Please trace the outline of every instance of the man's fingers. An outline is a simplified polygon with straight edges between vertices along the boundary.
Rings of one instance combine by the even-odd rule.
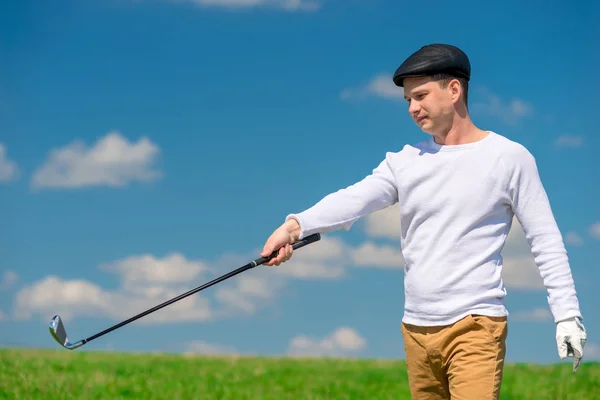
[[[569,341],[567,341],[567,356],[570,357],[574,357],[574,350],[571,342]]]
[[[283,247],[281,257],[282,262],[288,261],[291,257],[293,252],[293,248],[292,245],[288,244]]]
[[[583,349],[585,341],[584,339],[580,338],[574,338],[574,339],[570,341],[571,350],[573,354],[572,356],[577,358],[581,358],[583,354]]]
[[[279,259],[281,250],[279,250],[279,253],[268,261],[267,264],[269,266],[275,266],[279,265]]]
[[[575,340],[572,346],[572,350],[574,359],[573,364],[573,370],[574,374],[579,368],[583,354],[583,346],[580,346],[580,343],[575,344],[578,340]]]
[[[581,337],[571,338],[567,337],[562,340],[558,348],[559,355],[561,359],[568,358],[566,357],[574,358],[573,363],[573,372],[575,373],[579,369],[582,357],[583,357],[583,348],[585,344],[585,338]]]
[[[562,359],[566,358],[568,354],[568,347],[566,341],[562,340],[560,340],[558,348],[559,357]]]
[[[267,262],[266,261],[265,265],[270,266],[278,266],[282,263],[288,261],[291,257],[293,253],[293,249],[292,245],[288,244],[286,244],[279,249],[277,255],[275,256]],[[269,252],[267,255],[270,254]]]
[[[266,257],[270,255],[273,251],[273,247],[270,237],[265,244],[263,248],[263,250],[260,255],[262,256],[260,257]]]
[[[575,358],[574,362],[573,363],[573,373],[576,373],[579,368],[581,362],[581,358]]]
[[[279,263],[280,264],[288,260],[290,255],[291,245],[287,244],[286,243],[279,251],[279,255],[278,253],[277,259]]]
[[[271,266],[278,266],[282,261],[282,255],[284,247],[283,249],[283,247],[278,250],[276,255],[267,262],[266,265]],[[270,252],[267,256],[271,254]]]

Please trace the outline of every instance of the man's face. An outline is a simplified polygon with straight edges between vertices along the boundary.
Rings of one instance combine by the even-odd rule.
[[[442,134],[450,128],[455,111],[454,107],[457,96],[452,91],[456,92],[452,85],[442,88],[440,84],[429,77],[413,77],[404,79],[404,97],[407,101],[409,105],[408,111],[411,117],[420,128],[425,132],[432,134]]]

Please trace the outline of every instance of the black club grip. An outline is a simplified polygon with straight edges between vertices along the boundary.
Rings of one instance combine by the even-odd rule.
[[[295,250],[303,247],[310,244],[318,241],[321,239],[321,235],[318,233],[313,234],[301,239],[297,241],[292,244],[292,248]],[[256,266],[260,265],[264,263],[277,256],[278,249],[266,257],[262,257],[252,262]]]
[[[316,233],[311,235],[297,241],[292,244],[293,249],[295,250],[299,248],[303,247],[309,244],[319,241],[321,237],[319,233]]]

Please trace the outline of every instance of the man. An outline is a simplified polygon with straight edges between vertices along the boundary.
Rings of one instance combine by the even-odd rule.
[[[340,229],[348,230],[354,222],[368,214],[396,203],[400,205],[402,250],[405,260],[405,308],[402,325],[411,394],[414,399],[464,399],[483,400],[499,398],[506,349],[507,315],[503,300],[506,294],[501,277],[502,260],[501,253],[514,216],[519,219],[548,292],[548,302],[557,325],[556,338],[560,358],[574,357],[575,372],[583,355],[586,334],[564,244],[538,173],[534,157],[521,145],[495,132],[477,128],[469,117],[467,96],[471,70],[470,61],[464,52],[452,45],[432,44],[421,48],[405,60],[394,73],[393,82],[403,88],[410,118],[431,137],[415,145],[406,145],[400,152],[388,152],[382,162],[363,180],[330,194],[305,211],[287,216],[284,223],[271,234],[264,246],[263,257],[278,249],[280,254],[266,265],[277,266],[291,258],[294,241],[316,232],[325,233]]]

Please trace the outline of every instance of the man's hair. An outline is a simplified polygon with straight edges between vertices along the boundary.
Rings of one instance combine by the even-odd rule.
[[[439,73],[432,76],[433,80],[438,81],[442,88],[446,88],[452,79],[457,79],[460,83],[463,90],[463,99],[466,107],[468,108],[468,82],[465,78],[446,73]]]

